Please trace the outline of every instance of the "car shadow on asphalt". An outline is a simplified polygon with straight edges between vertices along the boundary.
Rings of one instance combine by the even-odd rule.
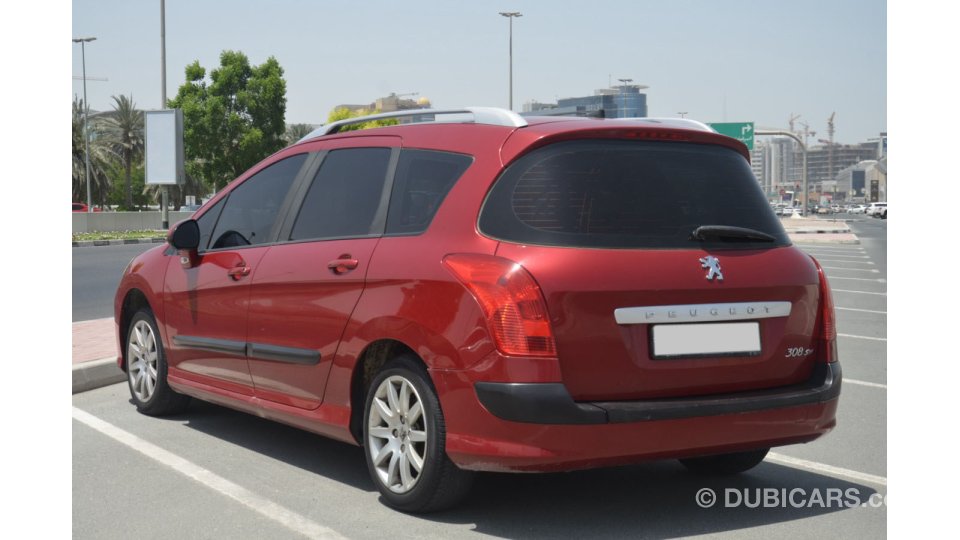
[[[587,536],[592,538],[671,537],[732,531],[793,521],[844,511],[883,513],[884,509],[853,507],[848,502],[867,502],[878,490],[866,485],[767,462],[748,472],[733,477],[707,477],[691,474],[673,459],[627,466],[562,473],[530,474],[487,473],[478,475],[472,491],[458,507],[444,512],[407,516],[413,519],[460,525],[467,524],[476,532],[509,538],[549,538]],[[213,404],[194,400],[189,412],[167,418],[181,422],[188,427],[315,474],[367,492],[377,491],[368,475],[363,453],[358,447]],[[698,504],[697,495],[704,489],[713,490],[714,502],[707,509]]]

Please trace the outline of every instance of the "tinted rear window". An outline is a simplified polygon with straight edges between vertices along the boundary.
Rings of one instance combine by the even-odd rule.
[[[770,207],[746,160],[735,151],[724,147],[689,143],[600,140],[557,143],[534,151],[518,160],[504,172],[489,194],[481,212],[479,229],[494,238],[513,242],[543,245],[608,248],[691,248],[701,244],[719,248],[770,247],[790,244],[785,231]],[[691,231],[702,225],[722,225],[750,228],[775,236],[776,243],[701,241],[690,240]]]

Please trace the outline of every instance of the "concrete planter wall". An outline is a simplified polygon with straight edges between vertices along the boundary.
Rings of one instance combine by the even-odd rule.
[[[161,229],[161,213],[157,211],[147,211],[143,212],[112,212],[72,213],[72,233],[117,231]],[[194,212],[179,212],[169,211],[169,223],[172,225],[191,216]]]

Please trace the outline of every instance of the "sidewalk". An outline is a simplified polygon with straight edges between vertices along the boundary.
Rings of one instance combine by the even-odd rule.
[[[72,394],[124,381],[126,376],[116,365],[117,349],[113,317],[72,323]]]
[[[791,240],[796,243],[824,243],[847,244],[860,244],[859,239],[853,234],[845,221],[833,219],[813,217],[789,217],[780,219]]]

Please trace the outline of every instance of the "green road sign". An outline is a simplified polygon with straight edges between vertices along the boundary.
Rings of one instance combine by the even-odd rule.
[[[744,143],[749,150],[753,150],[754,144],[754,122],[741,122],[739,123],[709,123],[710,126],[719,133],[736,139]]]

